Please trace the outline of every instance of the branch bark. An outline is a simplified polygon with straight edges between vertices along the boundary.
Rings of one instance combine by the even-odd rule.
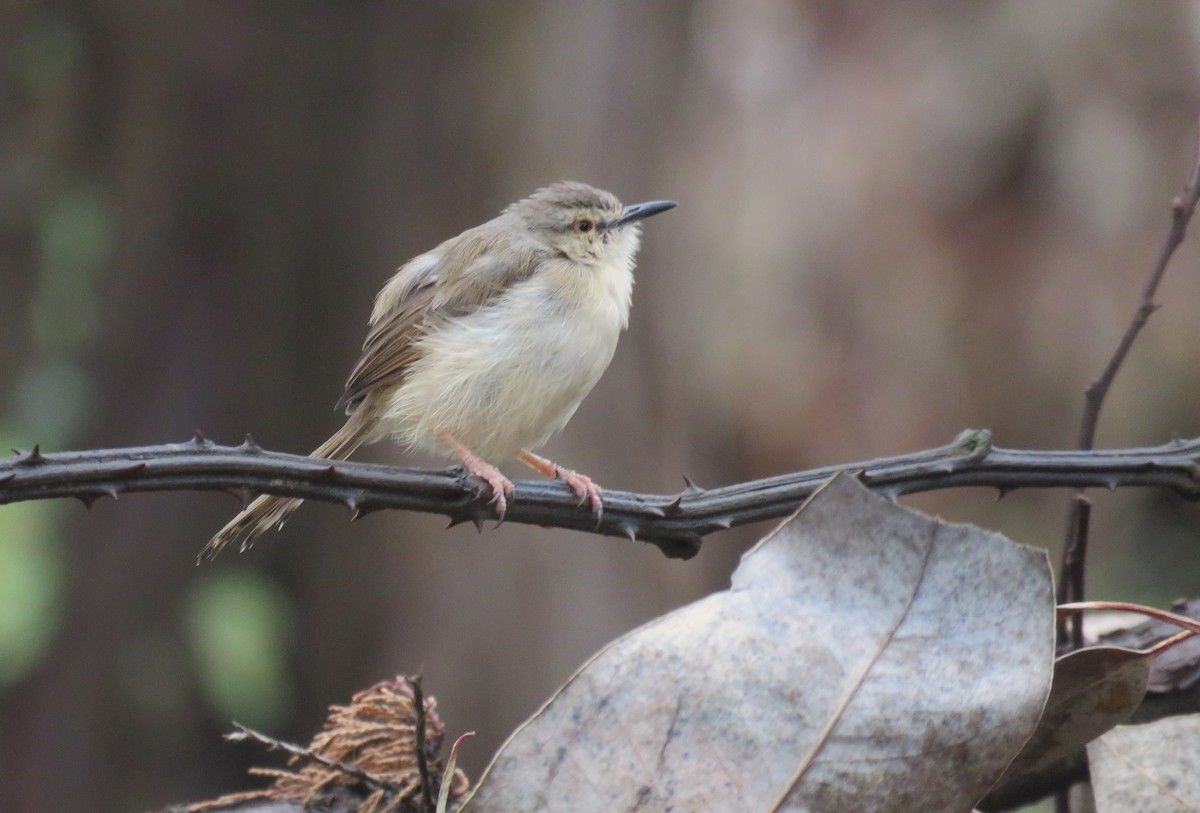
[[[519,481],[505,521],[582,531],[652,543],[671,558],[688,558],[698,553],[703,536],[739,525],[787,516],[831,476],[840,471],[854,471],[867,486],[890,496],[956,487],[992,487],[1004,493],[1017,489],[1149,486],[1169,489],[1188,499],[1200,499],[1200,440],[1175,440],[1160,447],[1093,451],[1037,451],[994,448],[988,430],[967,430],[948,445],[911,454],[821,468],[711,489],[689,486],[676,495],[656,495],[607,490],[601,520],[579,505],[567,486],[553,481]],[[245,502],[258,492],[343,504],[352,511],[352,519],[386,507],[447,515],[451,525],[469,521],[480,525],[493,517],[490,506],[478,497],[479,487],[457,467],[436,472],[355,462],[335,462],[264,450],[249,440],[238,446],[220,446],[198,435],[185,443],[119,449],[45,453],[36,448],[0,460],[0,503],[75,496],[89,506],[98,499],[123,493],[177,490],[213,490],[230,492]]]

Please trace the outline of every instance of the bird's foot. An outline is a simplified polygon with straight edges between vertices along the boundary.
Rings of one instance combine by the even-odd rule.
[[[475,457],[472,461],[464,459],[464,464],[469,474],[486,483],[492,491],[492,496],[489,501],[495,508],[497,517],[501,522],[505,518],[508,499],[512,497],[515,489],[513,483],[494,466],[479,458]]]
[[[603,506],[601,488],[589,477],[573,470],[564,468],[556,465],[556,476],[567,484],[579,498],[579,505],[590,502],[593,513],[601,515]]]
[[[598,518],[602,515],[603,505],[601,488],[589,477],[576,471],[568,469],[523,449],[518,455],[519,459],[547,477],[560,479],[572,489],[579,499],[579,505],[590,503],[592,511]]]
[[[474,453],[447,432],[440,436],[459,456],[468,474],[484,482],[490,487],[492,494],[489,504],[494,506],[498,521],[502,522],[506,515],[508,499],[512,497],[515,491],[513,483],[493,465]]]

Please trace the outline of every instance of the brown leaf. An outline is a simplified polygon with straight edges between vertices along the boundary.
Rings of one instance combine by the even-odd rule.
[[[1050,696],[1036,730],[998,784],[998,788],[1020,777],[1046,770],[1060,760],[1080,750],[1090,742],[1127,719],[1137,708],[1145,694],[1154,658],[1152,654],[1114,647],[1092,647],[1067,654],[1056,661]]]
[[[1164,719],[1141,726],[1119,726],[1087,746],[1097,813],[1183,813],[1200,810],[1200,718],[1200,714]]]
[[[851,476],[838,476],[817,493],[800,512],[748,552],[734,575],[732,588],[665,616],[610,644],[581,669],[542,710],[508,740],[464,807],[464,811],[559,810],[819,810],[856,811],[969,810],[1001,773],[1033,730],[1049,689],[1053,656],[1053,593],[1045,555],[970,526],[945,523],[903,508],[868,491]]]

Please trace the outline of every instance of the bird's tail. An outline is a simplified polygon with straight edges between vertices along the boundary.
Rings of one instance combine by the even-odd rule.
[[[244,551],[252,544],[253,540],[273,527],[282,527],[283,522],[301,505],[303,499],[266,495],[261,495],[223,527],[207,544],[199,554],[197,562],[214,559],[220,551],[232,542],[240,541],[239,551]],[[364,442],[368,423],[365,410],[360,409],[351,415],[344,425],[309,456],[315,458],[345,460]]]

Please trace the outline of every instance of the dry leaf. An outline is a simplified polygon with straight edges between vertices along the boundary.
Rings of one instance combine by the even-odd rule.
[[[1119,726],[1087,746],[1097,813],[1182,813],[1200,810],[1200,714],[1164,719],[1144,725]]]
[[[1114,647],[1092,647],[1067,654],[1056,661],[1051,693],[1036,731],[1009,768],[1000,784],[1017,777],[1043,769],[1074,752],[1127,719],[1137,708],[1145,694],[1154,658],[1152,654]]]
[[[1033,731],[1049,690],[1053,659],[1053,592],[1046,555],[970,526],[947,524],[897,505],[868,491],[851,476],[836,476],[804,508],[747,554],[733,577],[733,587],[658,619],[609,645],[582,668],[541,711],[509,739],[463,808],[464,812],[661,810],[968,811],[999,776]]]

